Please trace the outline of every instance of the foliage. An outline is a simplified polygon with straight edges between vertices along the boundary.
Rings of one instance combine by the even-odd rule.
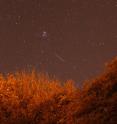
[[[63,84],[58,80],[51,78],[45,74],[39,74],[34,71],[30,73],[24,71],[20,72],[17,72],[13,74],[9,74],[6,76],[0,73],[0,124],[95,124],[117,124],[117,118],[116,120],[117,114],[117,58],[116,58],[109,63],[103,74],[99,76],[94,79],[86,81],[81,89],[77,88],[72,80],[67,81]]]

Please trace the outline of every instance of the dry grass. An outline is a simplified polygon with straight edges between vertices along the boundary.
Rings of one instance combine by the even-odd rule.
[[[14,74],[9,74],[6,76],[0,75],[0,124],[95,124],[117,124],[117,118],[116,120],[117,114],[117,57],[111,63],[107,65],[107,68],[103,74],[96,78],[85,82],[82,89],[76,88],[73,81],[69,80],[63,84],[58,80],[51,78],[47,75],[43,74],[39,74],[34,71],[30,73],[26,72],[18,72]]]

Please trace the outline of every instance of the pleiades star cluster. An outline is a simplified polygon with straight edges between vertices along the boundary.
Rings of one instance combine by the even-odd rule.
[[[25,69],[29,69],[33,67],[39,72],[44,71],[49,74],[54,75],[60,79],[64,80],[68,79],[72,79],[81,84],[82,81],[91,77],[99,73],[104,68],[104,63],[112,58],[117,55],[117,0],[0,0],[0,72],[4,73],[13,72],[19,70]]]

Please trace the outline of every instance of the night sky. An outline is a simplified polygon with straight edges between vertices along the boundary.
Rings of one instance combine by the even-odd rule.
[[[84,80],[96,75],[102,71],[104,66],[104,63],[111,59],[117,55],[117,0],[0,0],[0,72],[4,73],[13,72],[17,70],[28,69],[33,67],[38,71],[44,71],[51,75],[54,75],[58,78],[64,80],[68,79],[72,79],[79,83]]]

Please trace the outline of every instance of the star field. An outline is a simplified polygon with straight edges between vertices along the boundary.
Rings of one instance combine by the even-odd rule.
[[[0,71],[5,73],[18,70],[27,69],[35,67],[37,71],[45,71],[50,74],[54,75],[59,78],[65,80],[70,78],[80,83],[80,82],[93,76],[99,73],[103,69],[104,63],[112,58],[117,55],[117,0],[55,0],[0,0]]]

